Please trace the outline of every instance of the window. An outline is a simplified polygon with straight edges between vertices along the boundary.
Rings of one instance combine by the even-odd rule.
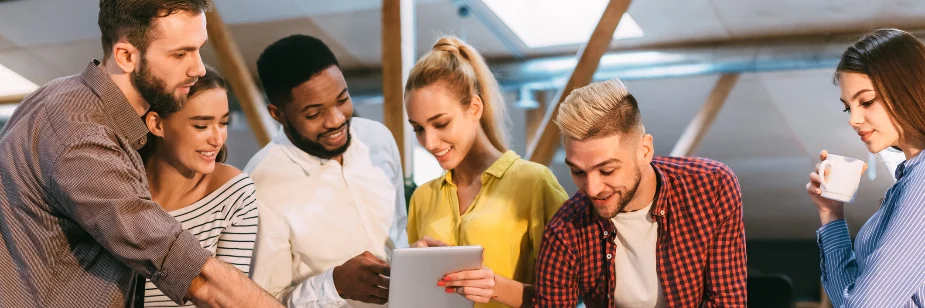
[[[39,87],[36,84],[21,76],[2,65],[0,65],[0,97],[21,95],[30,93]]]
[[[39,87],[36,84],[23,77],[2,65],[0,65],[0,98],[23,95],[30,93]],[[16,107],[15,103],[14,104],[0,105],[0,120],[4,121],[11,116]]]
[[[443,176],[444,171],[434,156],[429,152],[418,144],[415,142],[413,157],[413,181],[419,187],[431,180]]]
[[[576,1],[554,0],[482,0],[484,4],[492,10],[496,16],[500,19],[530,48],[536,48],[583,43],[587,42],[609,0],[584,0]],[[643,36],[643,31],[629,14],[624,14],[614,34],[614,39],[638,38]]]

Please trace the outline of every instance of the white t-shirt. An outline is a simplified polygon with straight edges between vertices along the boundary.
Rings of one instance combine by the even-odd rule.
[[[614,303],[615,307],[628,308],[644,308],[665,307],[665,301],[662,289],[657,275],[656,260],[656,247],[658,232],[658,225],[650,214],[651,204],[645,208],[634,212],[620,213],[611,219],[616,228],[616,250],[613,256],[613,261],[615,268],[615,278]]]

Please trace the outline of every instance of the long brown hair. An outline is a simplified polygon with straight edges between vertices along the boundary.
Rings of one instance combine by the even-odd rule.
[[[226,83],[219,73],[209,66],[205,66],[206,74],[198,79],[190,89],[188,94],[188,98],[192,98],[201,93],[213,89],[220,89],[227,90]],[[148,132],[146,145],[138,151],[145,163],[151,155],[155,152],[159,137]],[[223,163],[227,160],[227,151],[226,146],[224,143],[216,156],[216,162]],[[152,112],[156,113],[162,118],[167,118],[175,112],[151,109],[145,114]]]
[[[468,106],[471,101],[473,95],[479,96],[483,103],[483,111],[480,121],[480,125],[492,145],[501,152],[505,152],[508,147],[508,141],[506,123],[507,119],[506,108],[498,83],[482,56],[471,46],[453,36],[446,36],[438,40],[434,45],[431,51],[419,59],[411,71],[405,87],[405,93],[440,82],[446,83],[451,91],[456,94],[463,106]]]
[[[844,52],[838,65],[835,80],[837,84],[840,73],[847,72],[864,74],[869,77],[877,94],[881,99],[890,117],[900,128],[900,138],[908,140],[910,138],[925,142],[925,45],[914,36],[899,29],[881,29],[866,35]]]

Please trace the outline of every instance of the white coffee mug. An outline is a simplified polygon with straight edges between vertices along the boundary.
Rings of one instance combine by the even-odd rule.
[[[822,191],[821,196],[827,199],[849,203],[853,202],[857,192],[863,171],[864,161],[858,159],[831,154],[828,154],[826,160],[822,161],[817,172],[820,176],[820,188]],[[829,171],[828,180],[826,180],[825,171],[828,167]]]

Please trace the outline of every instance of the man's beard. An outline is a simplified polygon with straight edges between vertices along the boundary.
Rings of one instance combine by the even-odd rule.
[[[327,134],[345,127],[344,132],[346,135],[346,141],[343,146],[330,150],[326,148],[320,143],[313,141],[302,135],[293,127],[287,116],[283,116],[286,122],[284,129],[288,133],[290,141],[299,149],[313,156],[323,159],[330,159],[342,155],[347,149],[351,143],[352,138],[349,131],[350,129],[350,119],[348,118],[342,126],[332,129],[318,135],[318,139],[322,138],[322,135]]]
[[[181,110],[188,97],[184,95],[178,97],[173,95],[175,89],[168,89],[165,81],[153,75],[148,69],[146,59],[142,57],[137,70],[130,74],[132,83],[139,92],[142,97],[148,102],[150,106],[149,110],[157,112],[162,115],[166,115],[174,113]],[[186,84],[197,81],[195,77],[183,83]]]
[[[631,202],[637,191],[638,187],[641,182],[641,176],[642,174],[641,169],[637,164],[635,169],[634,176],[634,183],[632,187],[627,190],[625,194],[622,194],[618,204],[619,204],[618,210],[615,212],[618,213],[623,212],[627,205]]]

